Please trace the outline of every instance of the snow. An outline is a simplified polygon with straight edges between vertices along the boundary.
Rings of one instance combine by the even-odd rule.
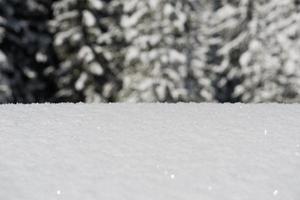
[[[78,79],[75,84],[75,88],[79,91],[83,89],[85,84],[88,79],[88,77],[87,73],[82,73]]]
[[[85,25],[89,27],[91,27],[95,25],[96,23],[96,19],[93,14],[89,11],[88,10],[84,10],[83,13],[83,20]]]
[[[120,199],[141,200],[152,199],[161,200],[181,199],[194,200],[267,200],[271,199],[296,200],[300,199],[300,123],[300,105],[259,104],[255,105],[233,104],[83,104],[45,104],[43,105],[0,105],[0,199],[11,200],[51,200],[55,199],[64,200]]]
[[[90,5],[92,8],[96,8],[98,10],[102,10],[104,6],[104,3],[100,0],[90,0],[88,1]]]

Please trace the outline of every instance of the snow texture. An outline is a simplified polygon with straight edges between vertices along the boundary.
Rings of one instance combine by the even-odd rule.
[[[300,199],[300,105],[260,104],[262,105],[226,104],[104,104],[100,105],[66,104],[53,105],[0,105],[0,199],[11,200],[55,200],[85,200],[100,199],[111,200],[116,199],[144,200],[148,199],[163,200],[179,199],[194,200],[267,200],[271,199],[296,200]]]

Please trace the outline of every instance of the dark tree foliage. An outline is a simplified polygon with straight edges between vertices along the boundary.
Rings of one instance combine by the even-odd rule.
[[[54,54],[52,50],[52,37],[48,30],[47,24],[51,17],[51,6],[52,2],[47,0],[0,0],[0,49],[6,57],[7,62],[6,67],[1,67],[1,81],[10,92],[9,102],[21,102],[25,103],[51,101],[56,88],[52,78],[51,72],[55,70],[54,65],[55,63]]]

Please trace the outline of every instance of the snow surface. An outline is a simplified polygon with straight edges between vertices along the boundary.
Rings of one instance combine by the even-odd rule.
[[[172,200],[177,199],[196,200],[266,200],[271,199],[300,200],[300,105],[259,104],[261,105],[225,104],[89,104],[65,104],[53,105],[0,105],[0,200],[92,200],[96,199],[115,200],[127,199],[132,200]]]

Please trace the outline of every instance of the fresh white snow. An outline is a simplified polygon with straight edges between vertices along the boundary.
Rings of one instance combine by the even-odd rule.
[[[195,200],[267,200],[271,199],[300,200],[300,105],[261,104],[255,105],[233,104],[88,104],[61,104],[55,105],[45,104],[43,105],[0,105],[0,199],[7,200],[115,200],[172,200],[176,199]]]

